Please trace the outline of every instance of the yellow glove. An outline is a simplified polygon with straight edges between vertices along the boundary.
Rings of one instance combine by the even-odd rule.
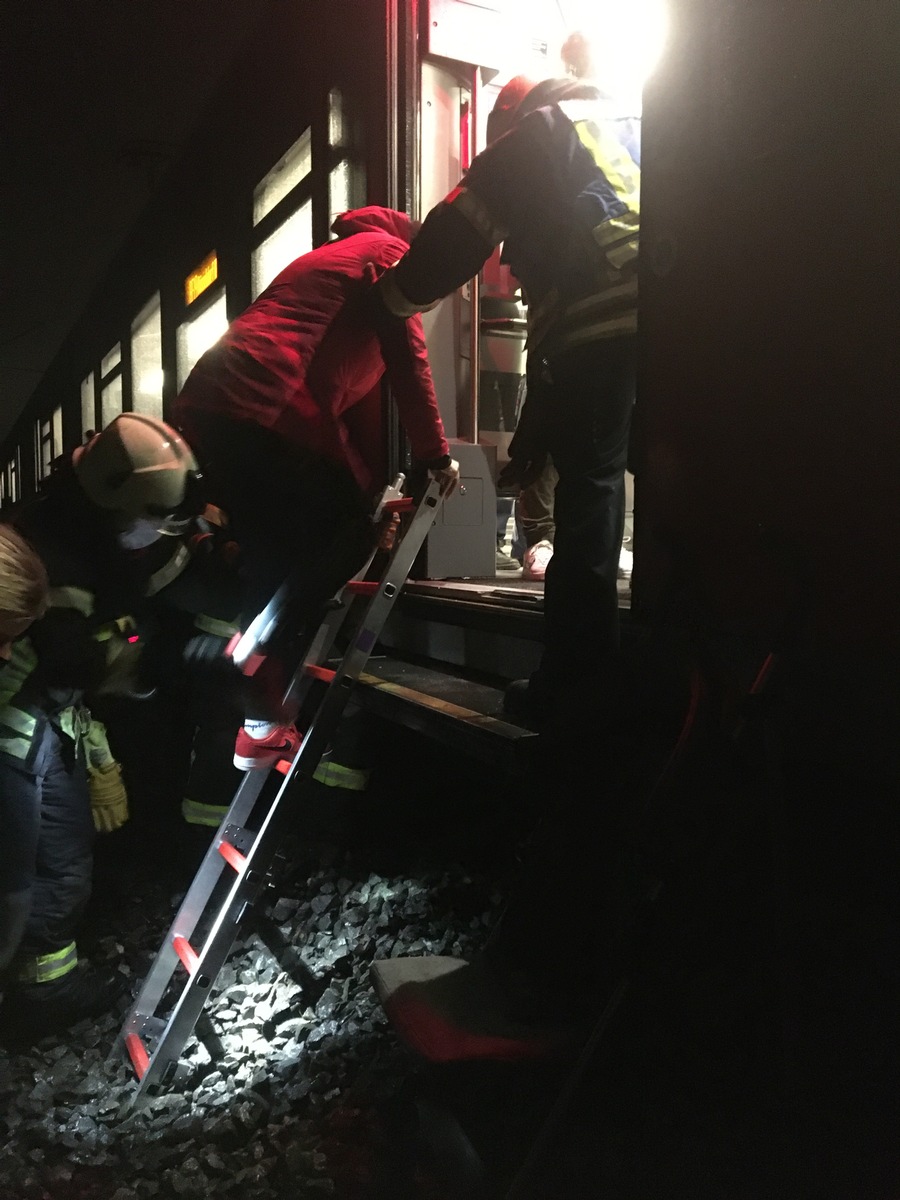
[[[108,766],[91,771],[89,775],[89,788],[93,820],[97,832],[110,832],[119,828],[127,821],[129,817],[127,795],[121,776],[121,766],[114,762]]]
[[[128,818],[127,795],[121,775],[121,766],[113,757],[110,749],[104,724],[93,718],[89,728],[83,739],[88,772],[88,779],[92,811],[95,827],[99,832],[110,832],[122,826]]]

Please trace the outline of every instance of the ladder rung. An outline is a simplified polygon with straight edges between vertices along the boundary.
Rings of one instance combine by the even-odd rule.
[[[314,679],[329,683],[334,679],[336,673],[334,669],[327,668],[313,664],[307,664],[304,669],[306,675]]]
[[[195,969],[199,962],[199,956],[184,936],[180,935],[176,935],[172,940],[173,948],[181,961],[189,973]]]
[[[374,596],[380,585],[379,581],[350,580],[345,586],[347,591],[355,595],[368,596]]]
[[[246,856],[230,843],[222,839],[217,846],[220,854],[236,872],[240,872],[243,868],[246,862]]]
[[[149,1066],[150,1057],[138,1033],[131,1032],[126,1035],[125,1040],[126,1048],[133,1065],[138,1080],[142,1079]]]

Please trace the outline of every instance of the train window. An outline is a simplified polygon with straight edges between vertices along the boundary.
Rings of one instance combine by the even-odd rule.
[[[63,411],[61,405],[53,412],[52,423],[52,427],[53,449],[54,457],[63,453],[64,449],[63,426]]]
[[[112,378],[106,386],[101,390],[101,428],[104,428],[122,412],[123,402],[123,395],[122,378],[121,373]]]
[[[158,293],[144,308],[132,324],[132,410],[161,419],[163,410],[163,385],[161,316],[160,299]]]
[[[312,220],[312,203],[308,201],[279,226],[252,252],[252,293],[254,300],[277,274],[299,256],[310,251],[313,247]]]
[[[346,143],[346,127],[342,94],[339,89],[334,88],[329,91],[329,145],[334,148],[343,148]]]
[[[329,175],[329,224],[336,216],[351,209],[350,190],[350,163],[344,159],[332,169]]]
[[[52,460],[54,456],[53,447],[53,431],[52,418],[45,419],[39,418],[35,424],[35,478],[39,482],[49,477]]]
[[[307,129],[257,186],[254,191],[253,210],[253,224],[258,224],[287,194],[310,174],[312,167],[311,130]]]
[[[118,342],[102,359],[100,373],[101,379],[105,379],[112,371],[121,366],[121,346]]]
[[[204,351],[210,347],[227,329],[228,323],[225,293],[224,289],[217,298],[189,320],[184,322],[177,329],[177,355],[178,389],[182,387],[191,369]]]
[[[81,402],[82,434],[95,430],[97,424],[93,373],[90,373],[81,383]]]
[[[20,475],[19,471],[20,449],[17,447],[12,458],[8,462],[2,474],[4,503],[15,504],[20,498]]]

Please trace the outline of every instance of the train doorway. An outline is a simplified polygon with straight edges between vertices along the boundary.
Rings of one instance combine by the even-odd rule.
[[[501,0],[475,5],[457,0],[430,0],[421,25],[423,50],[418,71],[418,138],[414,192],[421,217],[457,183],[474,156],[485,147],[487,117],[502,86],[514,75],[525,74],[537,80],[567,74],[590,78],[614,99],[624,114],[640,120],[642,84],[662,48],[666,30],[665,0],[643,0],[628,6],[554,0]],[[430,355],[445,424],[478,502],[470,499],[468,516],[451,530],[436,530],[429,548],[427,575],[431,580],[485,580],[536,605],[541,603],[543,569],[553,545],[552,476],[527,496],[497,493],[496,479],[506,460],[523,400],[527,311],[519,284],[502,263],[500,247],[477,278],[425,317]],[[627,476],[627,514],[620,568],[620,600],[629,603],[633,529],[633,479]],[[579,53],[573,55],[566,42],[576,42]]]

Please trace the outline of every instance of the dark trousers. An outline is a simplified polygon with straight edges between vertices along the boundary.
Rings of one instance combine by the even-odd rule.
[[[5,756],[0,757],[0,788],[4,836],[2,890],[25,897],[30,894],[30,905],[18,951],[19,957],[32,958],[53,953],[70,944],[91,894],[92,850],[95,836],[84,759],[76,756],[71,740],[48,723],[44,731],[32,769],[27,771]],[[0,946],[0,961],[16,954],[15,946]]]
[[[557,693],[596,687],[619,646],[617,571],[624,526],[625,492],[624,482],[630,418],[634,400],[636,347],[634,338],[622,338],[578,348],[556,358],[529,365],[529,400],[537,393],[543,439],[558,473],[554,506],[556,527],[553,556],[547,567],[544,598],[545,649],[539,673],[541,682]]]
[[[195,450],[210,481],[210,499],[223,508],[230,519],[234,536],[241,548],[240,569],[244,586],[244,629],[286,581],[288,594],[275,636],[266,643],[266,667],[251,680],[247,702],[247,716],[278,720],[284,687],[322,617],[325,603],[363,564],[375,541],[369,504],[348,472],[335,464],[290,445],[273,433],[253,426],[206,416],[192,423]]]

